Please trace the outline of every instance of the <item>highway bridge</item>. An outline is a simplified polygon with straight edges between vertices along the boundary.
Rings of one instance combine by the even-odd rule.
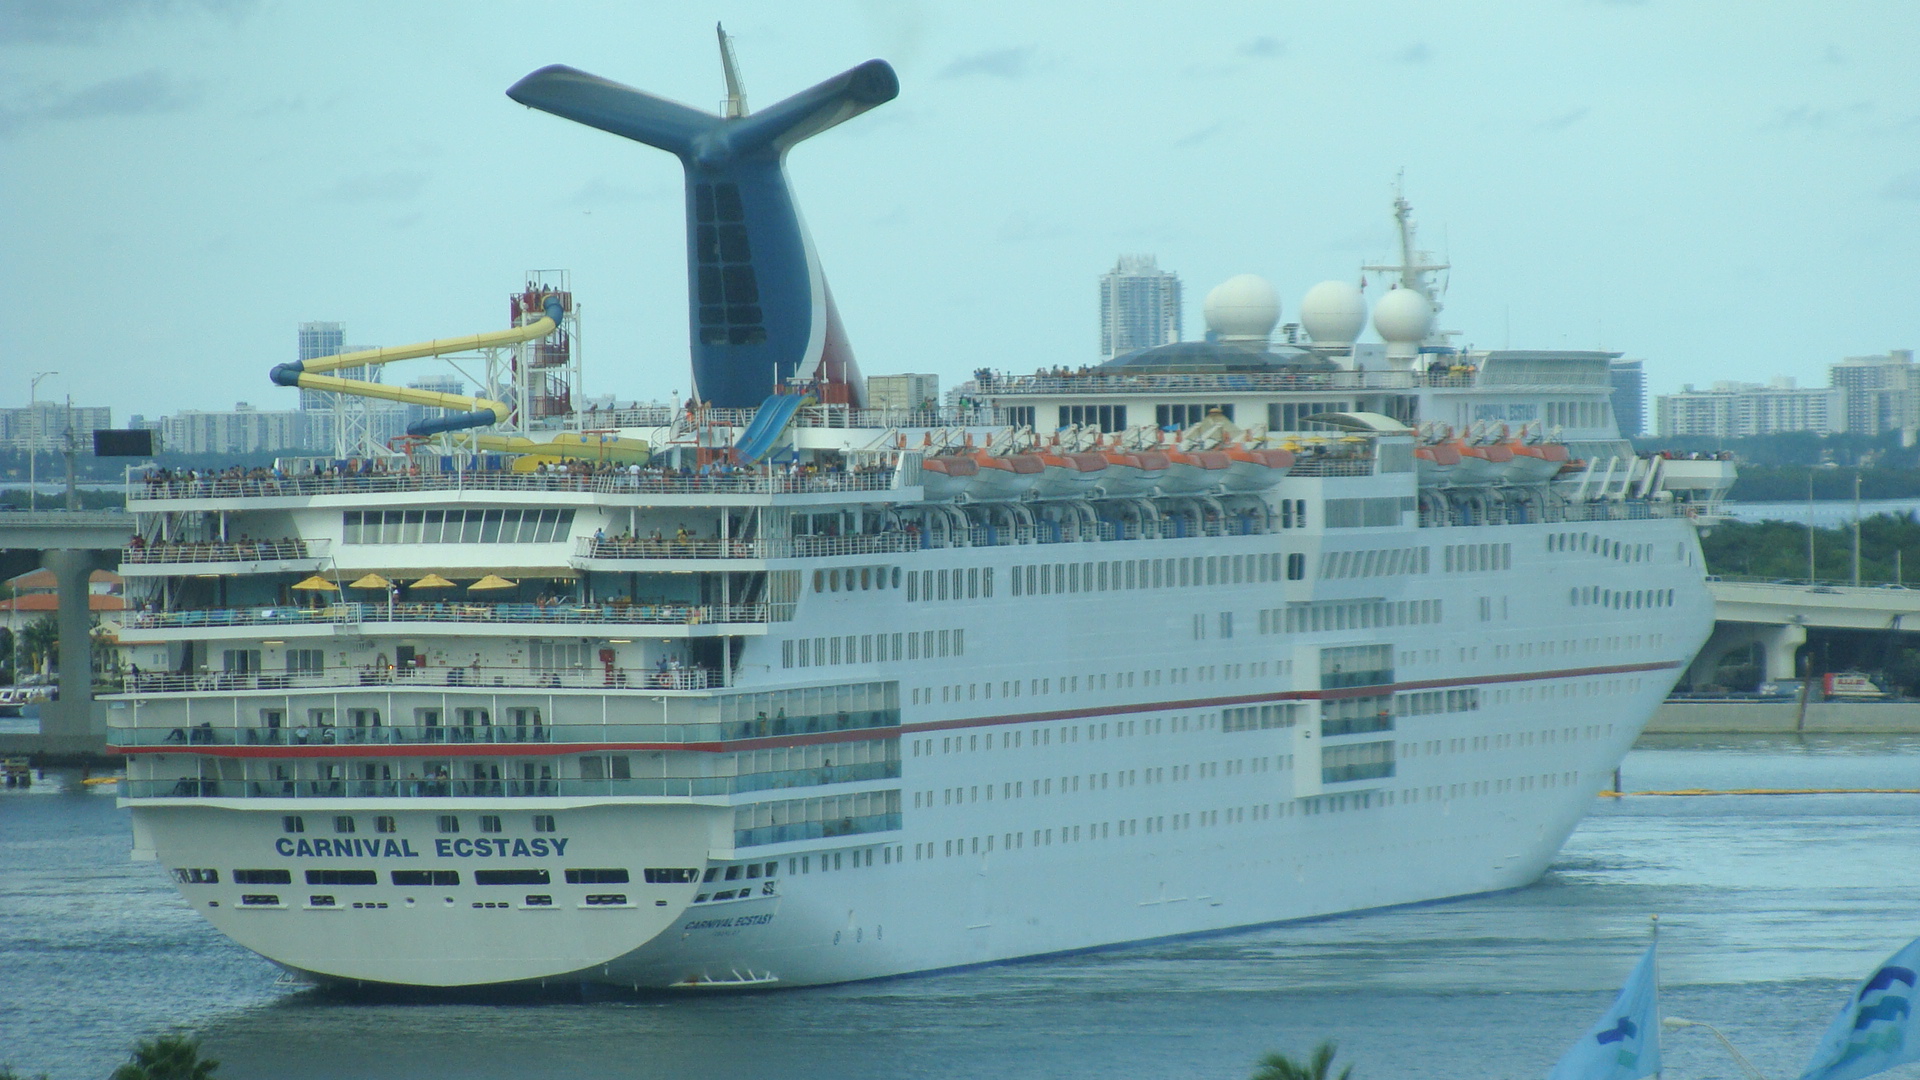
[[[1764,678],[1770,680],[1796,678],[1795,653],[1806,641],[1809,628],[1866,631],[1920,631],[1920,589],[1893,585],[1859,586],[1821,582],[1765,581],[1715,578],[1708,581],[1716,602],[1716,628],[1694,662],[1690,673],[1695,684],[1709,683],[1725,657],[1760,644],[1764,654]]]
[[[133,535],[133,516],[120,510],[88,511],[47,510],[43,511],[0,511],[0,577],[10,577],[42,565],[55,574],[59,598],[57,616],[62,643],[89,642],[91,634],[88,577],[94,569],[117,567],[120,553]],[[0,735],[0,753],[50,754],[60,756],[104,754],[104,725],[93,718],[90,649],[62,647],[58,673],[59,701],[42,704],[40,735]]]

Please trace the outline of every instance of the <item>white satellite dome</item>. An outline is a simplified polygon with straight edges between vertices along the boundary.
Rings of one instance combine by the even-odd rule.
[[[1249,341],[1268,342],[1282,310],[1278,293],[1270,282],[1256,275],[1242,274],[1231,278],[1217,286],[1206,295],[1203,310],[1208,329],[1221,341]]]
[[[1351,345],[1365,327],[1367,316],[1365,299],[1360,289],[1349,281],[1329,280],[1317,284],[1305,294],[1300,307],[1300,319],[1302,326],[1315,344],[1337,346]]]
[[[1406,288],[1391,290],[1376,304],[1373,313],[1374,327],[1388,344],[1416,345],[1426,338],[1433,324],[1435,312],[1430,302],[1418,291]]]

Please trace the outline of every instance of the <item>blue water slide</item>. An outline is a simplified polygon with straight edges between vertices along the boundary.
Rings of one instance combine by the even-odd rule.
[[[807,399],[799,394],[775,394],[764,401],[734,448],[744,464],[756,464],[768,455]]]

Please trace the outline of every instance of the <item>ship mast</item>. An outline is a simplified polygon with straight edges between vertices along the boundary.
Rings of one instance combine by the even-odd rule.
[[[1450,263],[1438,260],[1433,253],[1416,248],[1416,227],[1412,217],[1412,208],[1404,193],[1404,169],[1396,178],[1395,188],[1394,215],[1399,245],[1399,262],[1394,264],[1369,264],[1362,267],[1363,271],[1395,274],[1399,277],[1395,287],[1416,291],[1430,303],[1436,319],[1443,306],[1444,285],[1436,287],[1430,275],[1450,269]],[[1437,336],[1444,337],[1448,332],[1440,332]]]
[[[731,39],[725,32],[722,24],[716,23],[716,28],[726,89],[726,96],[722,104],[721,116],[729,119],[743,117],[748,114],[748,106],[740,78]]]

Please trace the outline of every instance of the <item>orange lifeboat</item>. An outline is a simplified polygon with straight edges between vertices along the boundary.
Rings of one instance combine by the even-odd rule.
[[[1251,492],[1265,490],[1274,486],[1287,474],[1295,460],[1294,453],[1285,449],[1251,449],[1239,447],[1230,447],[1223,451],[1228,460],[1228,470],[1223,484],[1229,492]]]
[[[1515,482],[1539,482],[1551,479],[1569,463],[1570,455],[1567,447],[1560,443],[1548,443],[1530,444],[1516,438],[1506,444],[1513,454],[1510,467]]]
[[[1455,471],[1456,482],[1470,485],[1489,484],[1507,480],[1509,475],[1509,466],[1514,456],[1512,450],[1501,442],[1475,446],[1457,439],[1452,443],[1461,457]]]
[[[977,460],[971,455],[937,455],[925,458],[921,464],[922,483],[927,499],[942,500],[952,499],[968,489],[981,469]]]
[[[1457,445],[1449,440],[1416,447],[1414,453],[1419,486],[1443,486],[1453,481],[1461,461],[1461,455]]]
[[[1100,483],[1108,467],[1106,457],[1100,453],[1086,452],[1060,452],[1053,450],[1043,450],[1034,455],[1043,464],[1043,471],[1033,490],[1038,496],[1053,498],[1087,496],[1096,484]]]
[[[1170,467],[1168,455],[1158,451],[1108,451],[1102,454],[1108,464],[1102,482],[1107,495],[1115,497],[1127,497],[1152,494],[1162,483]]]
[[[1199,494],[1217,490],[1227,478],[1231,460],[1225,452],[1216,450],[1188,451],[1166,451],[1169,467],[1159,485],[1162,494]]]
[[[971,456],[979,469],[966,491],[970,498],[985,501],[1017,498],[1032,490],[1045,470],[1038,454],[1027,453],[998,456],[984,452],[978,452]]]

